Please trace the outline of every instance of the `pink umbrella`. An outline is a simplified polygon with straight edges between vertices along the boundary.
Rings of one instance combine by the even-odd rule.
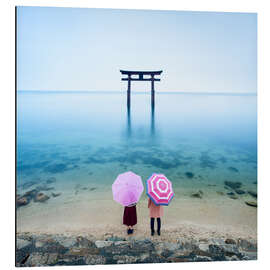
[[[137,203],[144,189],[142,181],[140,176],[130,171],[119,175],[118,176],[112,185],[113,199],[124,206],[127,206],[134,203]]]
[[[155,173],[151,175],[151,177],[146,181],[147,193],[147,194],[153,202],[157,205],[169,205],[169,204],[172,199],[174,195],[174,194],[171,181],[168,180],[165,175],[161,174],[157,174]]]

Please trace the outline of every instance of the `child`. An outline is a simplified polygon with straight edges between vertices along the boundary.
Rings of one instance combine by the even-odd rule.
[[[125,206],[124,210],[123,219],[123,224],[127,226],[128,227],[127,232],[127,234],[132,234],[133,232],[133,226],[137,224],[136,204],[136,203],[134,204],[130,204],[132,205]]]
[[[161,219],[159,218],[163,216],[163,207],[160,205],[155,205],[149,197],[148,199],[148,205],[150,218],[151,234],[153,236],[155,232],[154,227],[154,221],[156,217],[157,219],[157,224],[158,226],[157,231],[158,235],[160,235],[161,223]]]

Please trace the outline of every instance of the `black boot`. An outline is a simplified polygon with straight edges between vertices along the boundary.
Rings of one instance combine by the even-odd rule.
[[[152,237],[153,236],[155,232],[154,229],[154,218],[151,218],[150,222],[151,232]]]
[[[161,222],[160,218],[157,218],[157,223],[158,227],[157,232],[160,237]]]

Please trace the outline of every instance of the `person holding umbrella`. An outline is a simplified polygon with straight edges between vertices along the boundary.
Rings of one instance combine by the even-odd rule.
[[[127,234],[132,234],[133,232],[133,226],[137,224],[137,218],[136,207],[136,203],[125,206],[124,210],[123,219],[123,224],[127,226],[128,227],[127,231]]]
[[[157,174],[155,173],[151,175],[151,176],[146,182],[148,201],[148,206],[149,210],[150,220],[151,235],[153,236],[155,232],[154,227],[154,221],[156,217],[157,219],[157,226],[158,224],[157,231],[158,235],[160,235],[161,223],[161,218],[163,215],[163,205],[169,205],[169,204],[174,196],[174,193],[172,187],[172,183],[167,179],[165,175],[161,174]]]
[[[133,231],[133,226],[137,224],[137,220],[136,205],[144,189],[142,181],[140,176],[130,171],[125,173],[118,175],[112,186],[113,199],[125,207],[123,217],[123,224],[127,226],[127,233],[132,235]]]
[[[149,197],[148,200],[148,204],[150,220],[151,234],[153,236],[155,232],[154,227],[154,223],[156,217],[157,220],[157,234],[160,235],[161,223],[161,218],[163,215],[163,207],[160,205],[155,205]]]

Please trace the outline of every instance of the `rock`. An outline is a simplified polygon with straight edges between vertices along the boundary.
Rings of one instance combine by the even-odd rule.
[[[29,182],[24,183],[22,186],[23,189],[27,189],[32,186],[36,184],[37,183],[33,181],[29,181]]]
[[[83,248],[73,247],[69,249],[68,254],[78,256],[85,256],[90,254],[92,255],[96,255],[100,253],[98,248]]]
[[[203,193],[200,189],[199,191],[191,194],[191,197],[196,198],[200,198],[201,200]]]
[[[228,171],[229,170],[233,172],[239,172],[239,170],[237,168],[233,167],[228,167]]]
[[[64,237],[60,239],[57,239],[59,244],[66,248],[69,248],[75,245],[76,245],[77,241],[75,237],[65,237],[64,239]]]
[[[61,193],[51,193],[53,197],[57,197],[61,195]]]
[[[212,244],[210,244],[209,247],[209,251],[211,255],[211,256],[213,259],[218,261],[225,260],[224,250],[218,245]]]
[[[53,187],[49,187],[46,185],[42,185],[40,186],[39,186],[35,189],[39,192],[42,191],[49,191],[55,189]]]
[[[55,183],[56,182],[56,178],[55,177],[51,177],[47,179],[46,182],[48,184]]]
[[[91,191],[93,191],[97,189],[96,187],[93,187],[88,189]]]
[[[257,202],[249,201],[245,201],[245,203],[249,206],[258,208],[257,207]]]
[[[228,244],[236,244],[236,241],[233,239],[228,238],[228,239],[225,240],[225,243]]]
[[[252,241],[248,241],[244,239],[238,239],[237,244],[239,248],[240,249],[244,251],[251,252],[257,252],[257,244],[255,243],[250,242]]]
[[[222,245],[221,248],[223,249],[225,256],[229,256],[238,255],[239,253],[237,246],[234,244],[224,244],[226,245]]]
[[[110,246],[113,244],[113,241],[106,241],[98,240],[94,242],[96,243],[95,244],[97,248],[102,248]]]
[[[42,241],[39,241],[39,240],[35,242],[35,246],[36,248],[40,248],[44,246],[45,246],[46,242]]]
[[[229,195],[229,198],[234,199],[234,200],[239,198],[235,195],[231,195],[230,197]]]
[[[235,182],[229,181],[225,181],[224,184],[229,187],[233,189],[237,189],[241,188],[242,184],[241,182]]]
[[[30,200],[27,196],[23,196],[16,199],[16,206],[18,207],[23,206],[29,204]]]
[[[234,195],[236,194],[232,192],[228,192],[227,195],[230,196]]]
[[[16,249],[21,249],[31,245],[31,242],[23,239],[17,238],[16,241]]]
[[[113,256],[113,259],[117,261],[117,264],[129,264],[137,262],[138,258],[134,256],[122,255],[117,255]]]
[[[203,251],[206,252],[210,251],[209,250],[209,244],[208,244],[203,243],[199,244],[198,248]]]
[[[257,192],[252,191],[248,191],[248,195],[249,193],[253,198],[257,198]]]
[[[37,266],[45,266],[47,263],[49,256],[49,254],[47,253],[31,253],[25,264],[25,266],[30,266],[28,267]]]
[[[194,174],[191,172],[187,172],[185,173],[186,177],[190,179],[194,177]]]
[[[87,255],[85,258],[85,263],[88,265],[93,265],[106,264],[106,258],[104,256],[100,255]]]
[[[218,194],[222,196],[224,196],[224,192],[220,191],[217,191],[217,195]]]
[[[149,259],[150,255],[149,257],[149,253],[145,253],[141,254],[139,260],[141,261],[139,262],[144,262]]]
[[[38,193],[34,199],[34,202],[43,202],[47,201],[50,197],[46,195],[45,194],[40,192],[41,193]]]
[[[57,263],[58,259],[58,253],[49,253],[48,256],[47,261],[47,265],[55,265]]]
[[[196,256],[193,260],[197,262],[201,262],[212,261],[211,257],[205,256]]]
[[[174,251],[178,249],[179,247],[180,246],[176,243],[165,242],[163,247],[168,250],[170,251]]]
[[[104,240],[111,241],[115,241],[113,242],[118,241],[123,241],[127,240],[123,237],[113,236],[109,236],[111,237],[108,237]]]
[[[114,244],[116,246],[122,245],[126,245],[129,243],[126,241],[115,241]]]
[[[36,195],[38,191],[35,189],[33,189],[27,192],[22,196],[24,196],[28,197],[30,200],[34,198]]]
[[[95,241],[97,240],[92,236],[91,235],[91,240],[87,239],[90,237],[88,235],[88,238],[87,238],[80,236],[76,238],[77,241],[76,246],[80,247],[91,248],[89,247],[96,248]]]
[[[245,194],[245,191],[244,191],[240,189],[236,189],[235,192],[240,195]]]
[[[241,253],[243,257],[242,256],[241,260],[257,260],[257,252],[243,252]]]

